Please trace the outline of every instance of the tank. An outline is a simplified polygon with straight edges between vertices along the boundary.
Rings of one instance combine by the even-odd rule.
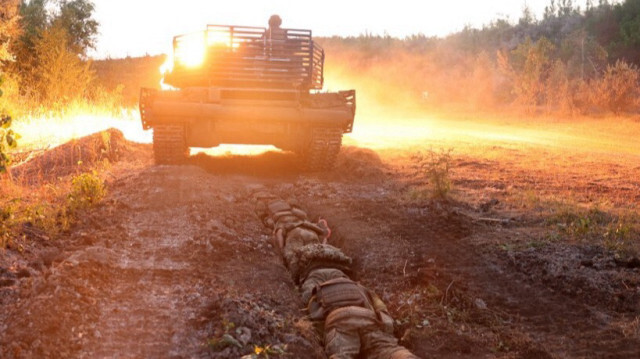
[[[155,163],[160,164],[183,164],[188,157],[190,147],[209,148],[222,144],[273,145],[281,150],[296,152],[300,168],[309,171],[323,171],[331,168],[341,147],[343,135],[352,131],[356,107],[355,90],[332,92],[323,92],[325,51],[314,42],[310,30],[284,29],[284,35],[278,39],[270,38],[266,29],[261,27],[208,25],[205,31],[173,38],[173,68],[164,76],[164,83],[170,88],[161,90],[145,88],[141,89],[140,102],[141,121],[144,129],[153,129],[153,144]]]

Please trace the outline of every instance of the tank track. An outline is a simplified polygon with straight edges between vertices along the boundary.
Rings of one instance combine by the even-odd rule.
[[[170,125],[155,125],[153,128],[153,146],[155,163],[158,165],[176,165],[183,164],[189,156],[189,148],[186,144],[185,137],[185,129],[184,125],[178,125],[172,124]]]
[[[311,140],[307,148],[301,157],[301,161],[300,166],[302,170],[312,172],[330,170],[334,165],[342,144],[342,140],[343,130],[334,128],[317,128],[312,130]]]

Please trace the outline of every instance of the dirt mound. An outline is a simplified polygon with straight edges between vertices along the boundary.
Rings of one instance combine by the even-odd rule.
[[[83,172],[94,167],[98,163],[105,160],[115,162],[120,160],[134,149],[136,145],[126,140],[121,131],[114,129],[110,129],[81,138],[73,140],[42,153],[29,161],[12,168],[12,176],[19,182],[30,184],[37,184],[50,181],[73,174]]]
[[[333,174],[336,179],[342,179],[349,180],[353,179],[380,180],[384,178],[386,168],[378,154],[374,151],[370,149],[350,146],[342,148],[338,156]]]

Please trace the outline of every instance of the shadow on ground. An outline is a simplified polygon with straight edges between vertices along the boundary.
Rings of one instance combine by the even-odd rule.
[[[268,152],[258,155],[240,155],[212,156],[202,153],[196,155],[189,158],[186,163],[200,167],[209,172],[217,174],[238,174],[263,177],[285,177],[298,175],[302,173],[297,164],[297,159],[295,155],[290,153],[274,152]]]

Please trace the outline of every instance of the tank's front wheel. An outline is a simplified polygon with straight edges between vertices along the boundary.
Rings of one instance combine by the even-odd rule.
[[[153,146],[155,163],[158,165],[174,165],[183,164],[189,156],[189,148],[186,144],[185,126],[181,124],[154,125],[153,132]]]

